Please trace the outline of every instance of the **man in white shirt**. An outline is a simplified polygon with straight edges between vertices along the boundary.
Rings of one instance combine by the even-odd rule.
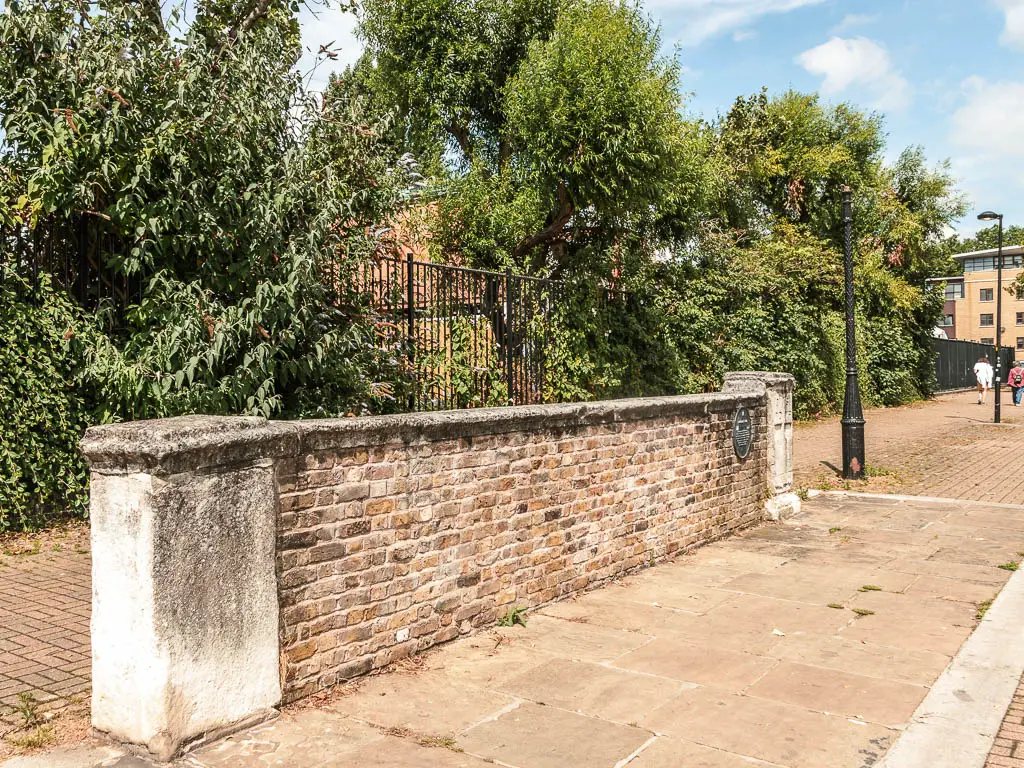
[[[974,367],[974,372],[976,376],[978,389],[978,403],[983,405],[988,391],[992,388],[993,378],[993,368],[988,358],[983,355],[976,363]]]

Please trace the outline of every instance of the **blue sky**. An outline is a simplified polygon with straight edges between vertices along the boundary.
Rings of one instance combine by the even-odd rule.
[[[645,8],[660,25],[666,50],[676,48],[684,70],[682,89],[691,94],[687,110],[711,118],[727,109],[738,95],[755,93],[764,85],[773,93],[786,90],[820,91],[829,101],[847,101],[885,114],[891,157],[908,145],[921,144],[932,162],[950,158],[961,188],[970,198],[971,212],[957,228],[967,234],[979,227],[973,216],[984,207],[1004,212],[1008,223],[1024,224],[1024,0],[680,0],[647,0]],[[309,47],[333,40],[343,51],[337,67],[359,55],[352,15],[324,9],[316,15],[303,11],[304,38]]]

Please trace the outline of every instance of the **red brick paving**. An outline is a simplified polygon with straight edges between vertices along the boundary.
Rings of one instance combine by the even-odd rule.
[[[82,547],[83,534],[79,533],[61,544],[51,539],[36,554],[0,554],[0,718],[11,718],[10,707],[18,704],[20,694],[30,693],[35,701],[49,708],[58,707],[72,697],[86,698],[89,692],[91,659],[89,629],[91,595],[90,556]],[[55,544],[61,547],[60,551],[52,551]]]
[[[1021,681],[1006,715],[986,763],[986,768],[1024,768],[1024,676]]]
[[[931,402],[891,409],[872,409],[866,412],[866,467],[873,477],[867,481],[851,484],[850,490],[884,492],[1002,503],[1024,504],[1024,408],[1013,408],[1007,393],[1003,406],[1003,425],[992,425],[993,409],[991,402],[978,407],[974,391],[942,396]],[[841,426],[837,418],[826,421],[797,425],[794,438],[794,465],[797,488],[846,488],[836,475],[841,461]]]

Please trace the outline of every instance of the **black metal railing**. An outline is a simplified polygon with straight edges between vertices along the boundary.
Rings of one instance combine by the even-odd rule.
[[[6,267],[32,286],[37,286],[41,276],[46,275],[59,287],[66,291],[86,310],[94,311],[106,303],[120,310],[142,299],[143,281],[139,276],[126,276],[114,267],[111,255],[123,248],[122,240],[95,218],[82,216],[68,219],[44,218],[33,226],[26,225],[0,226],[0,267]]]
[[[552,311],[567,289],[564,283],[547,279],[415,260],[411,253],[404,259],[374,259],[360,266],[353,278],[354,291],[382,320],[381,326],[390,329],[392,343],[399,334],[413,386],[407,404],[410,410],[436,410],[544,402],[552,324]]]

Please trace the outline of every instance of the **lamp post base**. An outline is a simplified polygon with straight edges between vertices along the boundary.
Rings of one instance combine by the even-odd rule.
[[[847,480],[858,480],[863,478],[865,473],[864,463],[865,459],[864,427],[866,421],[862,418],[845,418],[841,420],[842,428],[843,478]]]

